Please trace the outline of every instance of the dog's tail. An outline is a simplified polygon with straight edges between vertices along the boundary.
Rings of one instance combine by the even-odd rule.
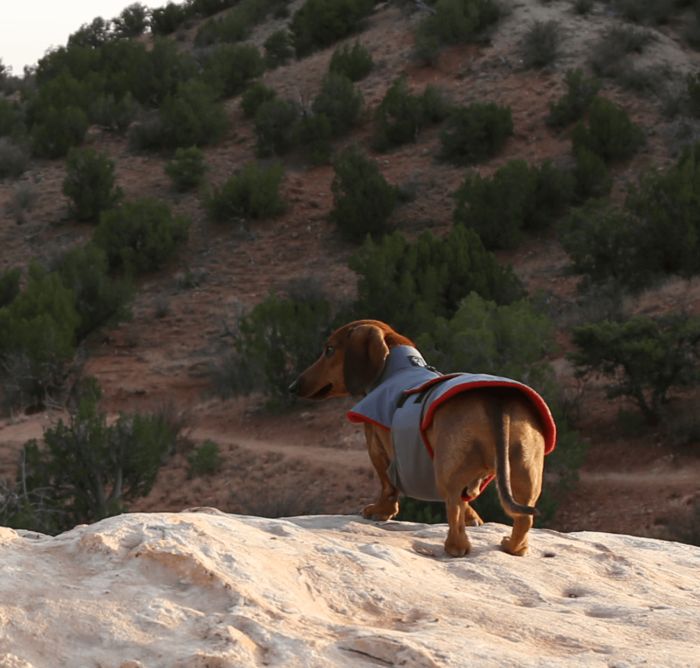
[[[539,511],[535,507],[518,504],[514,499],[511,486],[511,476],[509,452],[509,445],[511,418],[511,412],[514,406],[513,402],[506,399],[492,414],[496,439],[496,478],[497,488],[501,503],[508,516],[523,515],[540,515]]]

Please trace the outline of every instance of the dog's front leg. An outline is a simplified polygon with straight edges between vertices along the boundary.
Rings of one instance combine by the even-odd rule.
[[[379,477],[381,488],[380,496],[378,501],[365,507],[361,513],[365,519],[389,520],[399,512],[398,491],[391,483],[387,475],[387,471],[391,462],[393,452],[391,442],[390,431],[366,422],[364,426],[370,459]]]

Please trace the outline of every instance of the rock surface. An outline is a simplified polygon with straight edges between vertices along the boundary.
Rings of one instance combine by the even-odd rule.
[[[575,667],[700,666],[700,548],[657,540],[591,532],[564,534],[546,530],[532,531],[530,556],[516,559],[497,549],[508,528],[494,523],[469,530],[474,550],[467,558],[448,558],[443,549],[446,526],[392,522],[377,524],[349,516],[315,516],[275,519],[230,515],[206,508],[176,513],[122,515],[52,537],[0,528],[0,668],[99,666],[103,668],[151,668],[255,666],[321,667],[406,666],[418,668],[455,667]]]

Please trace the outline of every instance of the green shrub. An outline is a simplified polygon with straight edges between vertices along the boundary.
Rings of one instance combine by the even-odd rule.
[[[510,107],[500,107],[495,103],[473,103],[467,107],[454,107],[446,121],[440,135],[442,147],[440,159],[461,166],[470,165],[493,156],[498,152],[509,135],[513,134],[513,125]]]
[[[212,192],[205,193],[203,205],[211,219],[218,221],[228,221],[240,219],[261,218],[281,211],[284,207],[284,202],[279,193],[279,186],[285,175],[283,165],[277,164],[268,169],[262,169],[257,164],[253,163],[245,166],[241,172],[227,180],[221,188],[214,187]]]
[[[422,334],[416,341],[417,346],[426,356],[427,361],[440,369],[461,370],[470,370],[508,377],[533,385],[533,378],[543,378],[542,374],[535,365],[540,362],[546,353],[555,348],[554,338],[555,332],[554,322],[547,316],[538,311],[536,304],[527,300],[520,300],[503,306],[479,296],[476,292],[472,292],[461,301],[457,310],[450,319],[438,318],[434,330]]]
[[[134,202],[125,202],[118,209],[103,212],[93,237],[94,244],[106,252],[110,267],[125,269],[129,272],[141,273],[158,269],[177,252],[178,248],[188,240],[191,219],[184,215],[173,217],[170,205],[152,198],[147,198]]]
[[[240,334],[235,345],[240,355],[259,368],[262,374],[265,392],[271,397],[267,407],[272,408],[291,404],[295,399],[288,388],[301,372],[313,363],[331,331],[330,304],[324,300],[302,300],[280,299],[272,289],[267,299],[259,304],[240,323]]]
[[[105,94],[98,97],[91,105],[88,111],[89,117],[91,122],[114,131],[120,134],[124,134],[129,126],[141,115],[143,108],[134,98],[130,93],[128,93],[118,101],[112,94]]]
[[[455,194],[456,204],[453,216],[455,223],[464,224],[478,233],[487,249],[516,249],[523,240],[523,231],[542,229],[550,225],[554,217],[570,202],[573,190],[573,178],[555,167],[551,160],[545,162],[541,168],[529,167],[524,160],[514,160],[495,172],[492,178],[482,179],[480,175],[467,176]]]
[[[333,130],[331,122],[325,114],[322,113],[317,115],[306,115],[299,121],[295,127],[295,136],[302,144],[309,147],[310,153],[309,158],[312,163],[317,164],[325,163],[329,162],[332,150],[330,141],[333,135]]]
[[[265,62],[258,48],[253,45],[223,45],[215,50],[205,61],[204,66],[203,78],[222,98],[237,95],[243,91],[251,81],[261,76],[265,70]]]
[[[410,243],[397,231],[377,243],[366,241],[362,249],[350,257],[347,265],[360,276],[358,283],[358,299],[354,305],[356,318],[378,319],[386,322],[406,336],[413,337],[433,330],[436,317],[450,318],[456,312],[462,299],[473,292],[499,304],[506,304],[522,297],[522,286],[511,267],[499,264],[494,255],[486,250],[477,234],[461,225],[455,225],[449,234],[442,238],[433,237],[427,229],[415,243]]]
[[[206,46],[216,41],[232,43],[248,39],[252,28],[264,18],[277,0],[240,0],[226,3],[233,6],[231,10],[221,17],[210,19],[199,29],[195,38],[195,45],[199,47]]]
[[[90,147],[83,149],[71,148],[68,152],[66,163],[67,175],[63,182],[62,193],[73,202],[69,205],[69,213],[79,221],[96,220],[101,211],[114,207],[123,197],[123,190],[119,187],[115,187],[114,163],[107,152],[101,153]]]
[[[179,5],[169,1],[164,7],[154,8],[150,10],[150,14],[149,23],[151,31],[154,35],[163,36],[171,34],[184,22],[187,17],[186,9],[184,5]]]
[[[329,119],[334,135],[344,133],[359,123],[359,117],[363,104],[363,98],[361,93],[355,89],[351,81],[343,75],[332,72],[328,72],[323,78],[319,92],[312,104],[313,113],[317,115],[324,114]]]
[[[175,189],[179,192],[184,192],[200,185],[203,180],[205,175],[209,168],[204,162],[204,154],[198,147],[193,146],[189,148],[178,148],[175,153],[174,158],[165,165],[164,170],[166,174],[173,182]]]
[[[521,46],[524,67],[533,67],[542,68],[554,62],[558,54],[559,48],[559,34],[561,29],[557,21],[551,20],[547,21],[535,21],[524,34]]]
[[[388,90],[380,105],[376,109],[374,118],[376,133],[372,145],[375,150],[383,151],[416,139],[418,133],[423,126],[429,123],[436,123],[444,120],[448,113],[448,108],[437,88],[429,84],[422,95],[413,95],[409,93],[405,75],[394,80],[393,84]]]
[[[254,117],[261,104],[268,102],[276,98],[277,92],[273,89],[267,87],[261,82],[257,82],[250,85],[243,94],[240,105],[247,117]]]
[[[498,20],[500,16],[500,9],[490,0],[438,0],[435,6],[435,13],[421,23],[417,31],[416,39],[432,39],[439,44],[454,44],[461,43],[471,40],[481,31]]]
[[[572,132],[573,147],[576,154],[582,147],[594,152],[606,161],[625,159],[632,155],[644,141],[644,131],[632,122],[627,112],[608,100],[597,98],[592,101],[588,120],[590,124],[588,128],[580,121]]]
[[[97,17],[90,23],[83,24],[75,33],[69,35],[68,42],[68,47],[85,47],[94,49],[98,49],[113,38],[111,30],[111,21],[105,21],[102,17]]]
[[[566,79],[567,93],[555,104],[550,104],[550,115],[544,119],[546,124],[554,127],[563,126],[581,118],[590,105],[602,86],[601,80],[594,77],[584,79],[584,74],[581,68],[574,69],[568,69],[566,73]]]
[[[136,123],[129,128],[128,134],[129,144],[132,150],[138,151],[158,149],[162,147],[164,138],[163,131],[163,124],[157,111],[141,113]]]
[[[22,143],[7,137],[0,137],[0,179],[8,177],[12,178],[16,178],[29,169],[30,163],[30,157],[29,152]]]
[[[179,86],[176,95],[166,97],[160,109],[160,119],[161,125],[160,142],[163,146],[172,148],[198,146],[215,144],[222,137],[229,125],[229,119],[223,103],[217,102],[215,92],[203,82],[193,78]]]
[[[294,54],[291,44],[291,36],[286,30],[281,29],[274,32],[267,38],[263,44],[265,51],[265,61],[267,68],[271,70],[285,64]]]
[[[610,279],[635,292],[650,285],[657,277],[672,274],[688,277],[700,272],[700,208],[696,205],[700,194],[700,151],[697,141],[695,146],[686,148],[678,162],[665,173],[651,168],[642,173],[639,188],[631,186],[623,209],[605,208],[605,203],[593,201],[561,224],[562,245],[574,260],[574,270],[588,275],[595,283]]]
[[[639,227],[628,212],[609,207],[605,200],[588,200],[583,208],[576,210],[566,219],[560,223],[559,231],[562,245],[573,261],[573,272],[585,274],[594,282],[603,283],[611,279],[617,283],[635,291],[647,286],[651,279],[652,273],[639,266],[640,259],[638,252]]]
[[[109,277],[109,263],[105,251],[91,244],[74,248],[63,259],[58,269],[58,273],[64,286],[73,291],[76,297],[76,308],[80,316],[80,323],[76,329],[76,337],[79,342],[101,327],[111,327],[120,322],[132,320],[132,312],[129,305],[136,291],[130,279]]]
[[[590,198],[599,199],[608,196],[612,188],[613,182],[603,158],[583,146],[577,153],[577,163],[573,171],[576,185],[575,190],[576,197],[582,202]]]
[[[8,269],[0,277],[0,308],[4,308],[13,302],[20,292],[20,285],[21,271],[18,269]]]
[[[217,443],[208,438],[203,444],[196,448],[186,457],[189,465],[189,473],[190,477],[204,475],[211,475],[220,471],[224,460],[220,453],[220,449]]]
[[[98,391],[91,396],[84,398],[77,413],[71,417],[67,424],[61,419],[55,428],[46,429],[44,433],[45,448],[40,448],[35,438],[24,444],[17,484],[26,490],[45,490],[47,494],[45,510],[51,511],[50,534],[72,529],[76,524],[96,521],[128,511],[127,501],[148,495],[152,488],[165,455],[173,444],[175,437],[157,416],[122,413],[115,425],[107,426],[105,414],[97,411]],[[35,529],[37,508],[29,507],[22,528]]]
[[[357,38],[352,48],[347,44],[336,49],[333,54],[329,66],[329,71],[343,75],[353,82],[359,81],[367,76],[374,67],[374,62],[370,53],[361,45]]]
[[[307,0],[294,15],[289,25],[289,29],[293,36],[293,42],[297,57],[301,58],[319,49],[327,48],[335,42],[357,31],[360,27],[363,20],[373,11],[374,0]]]
[[[29,272],[27,288],[17,296],[7,307],[0,309],[0,357],[18,350],[25,352],[34,363],[38,364],[50,358],[69,358],[73,356],[76,334],[81,318],[76,309],[76,294],[65,286],[56,274],[45,275],[40,266],[32,262]]]
[[[0,99],[0,138],[7,136],[16,137],[23,134],[23,125],[22,112],[18,103],[12,100],[4,99]]]
[[[334,199],[334,204],[329,217],[337,226],[344,238],[355,243],[361,243],[369,234],[378,240],[389,231],[387,220],[397,204],[398,188],[389,184],[380,173],[377,163],[364,157],[355,147],[340,154],[333,162],[335,176],[331,187]]]
[[[117,36],[124,38],[132,38],[137,37],[144,33],[149,24],[148,17],[148,10],[144,5],[138,2],[135,2],[123,9],[119,16],[112,20],[114,31]]]
[[[624,323],[606,321],[574,328],[572,332],[572,341],[579,349],[566,355],[575,364],[577,377],[583,377],[593,373],[608,377],[612,382],[607,389],[608,399],[623,396],[630,397],[637,405],[647,420],[654,423],[662,418],[672,388],[694,387],[700,380],[700,318],[692,318],[686,314],[668,314],[655,319],[644,316],[637,316]]]
[[[679,274],[686,277],[700,273],[700,176],[700,141],[685,148],[677,163],[664,173],[652,168],[643,172],[640,178],[639,188],[631,186],[624,206],[638,221],[638,237],[635,244],[639,258],[639,268],[648,274]]]
[[[30,132],[32,150],[37,156],[49,158],[56,158],[64,156],[72,146],[82,143],[89,124],[88,116],[82,109],[72,106],[59,108],[49,107],[43,115],[42,120],[33,125]]]
[[[299,106],[293,101],[275,98],[259,105],[255,115],[255,130],[258,140],[256,151],[260,157],[264,157],[274,155],[279,156],[291,149],[295,141],[295,124],[300,114]]]

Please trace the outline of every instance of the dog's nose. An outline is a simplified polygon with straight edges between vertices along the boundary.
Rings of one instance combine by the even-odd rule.
[[[298,393],[300,384],[298,380],[295,380],[288,388],[290,393],[293,394],[297,395]]]

